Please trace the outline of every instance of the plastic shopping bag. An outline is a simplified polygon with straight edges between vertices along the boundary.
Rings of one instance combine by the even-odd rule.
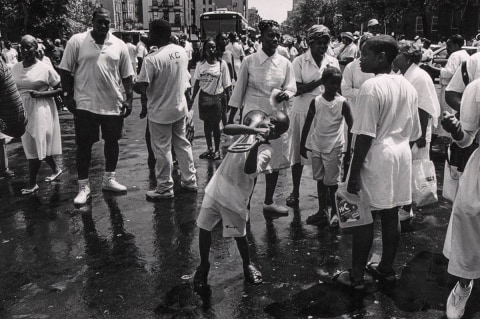
[[[457,193],[459,180],[462,172],[458,172],[457,167],[451,165],[445,160],[444,174],[442,194],[443,198],[447,199],[453,202],[455,198]]]
[[[435,169],[433,162],[429,160],[424,159],[422,160],[414,160],[412,168],[413,180],[413,201],[416,205],[418,207],[424,206],[438,201],[437,192],[437,183]]]
[[[337,209],[337,213],[339,218],[339,225],[341,228],[345,228],[370,224],[373,222],[369,200],[364,192],[360,191],[359,194],[352,194],[347,191],[347,183],[340,183],[336,192],[335,195]]]

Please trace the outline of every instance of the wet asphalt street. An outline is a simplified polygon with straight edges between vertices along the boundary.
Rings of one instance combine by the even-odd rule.
[[[452,204],[440,196],[437,203],[416,211],[416,216],[410,224],[404,225],[395,267],[399,278],[395,287],[386,287],[371,280],[364,295],[355,295],[334,285],[330,278],[338,269],[349,269],[351,238],[346,232],[307,225],[304,220],[317,208],[316,186],[308,169],[304,170],[299,210],[291,210],[288,217],[264,216],[261,207],[265,188],[264,178],[260,177],[253,198],[248,236],[253,260],[263,273],[264,283],[256,287],[244,282],[240,257],[233,239],[223,239],[220,226],[213,233],[210,276],[211,296],[198,296],[192,290],[192,275],[199,262],[198,233],[195,223],[207,183],[221,162],[197,159],[206,148],[201,123],[196,115],[196,136],[193,147],[199,186],[198,193],[182,193],[176,184],[174,200],[154,202],[145,200],[145,192],[155,186],[155,179],[149,174],[144,136],[146,121],[138,119],[140,104],[137,94],[133,113],[126,121],[125,137],[120,141],[120,157],[117,173],[118,180],[128,187],[128,194],[118,195],[100,191],[103,171],[103,144],[98,142],[94,148],[91,169],[92,198],[90,204],[80,208],[73,207],[73,199],[77,192],[73,119],[68,112],[60,113],[64,154],[57,159],[65,172],[58,181],[49,184],[43,181],[50,173],[48,166],[43,163],[39,176],[40,191],[35,195],[22,197],[19,190],[27,184],[28,168],[20,141],[7,145],[11,169],[17,174],[13,179],[0,179],[0,318],[286,318],[443,318],[447,296],[456,281],[446,272],[447,262],[441,252]],[[465,318],[480,318],[480,283],[477,283],[467,306]],[[276,200],[283,205],[291,189],[290,170],[282,172],[276,193]],[[437,144],[431,154],[436,166],[440,195],[443,178],[444,151],[442,144]],[[381,249],[380,226],[377,221],[372,260],[378,260]]]

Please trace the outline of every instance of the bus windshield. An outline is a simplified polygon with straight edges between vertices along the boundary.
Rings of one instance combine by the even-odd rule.
[[[246,19],[242,15],[237,12],[221,11],[211,12],[205,13],[200,16],[201,31],[201,35],[202,41],[209,37],[214,38],[218,33],[222,32],[226,33],[235,32],[240,35],[240,34],[244,34],[247,32],[248,24]]]
[[[205,39],[210,37],[213,38],[221,31],[222,32],[228,33],[233,32],[237,32],[237,22],[234,20],[204,20],[202,24],[202,33]]]

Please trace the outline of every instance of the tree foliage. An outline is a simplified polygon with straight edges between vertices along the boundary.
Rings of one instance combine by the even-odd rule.
[[[468,0],[308,0],[295,11],[284,24],[288,29],[288,31],[294,34],[302,33],[310,26],[317,23],[322,23],[326,25],[334,31],[340,31],[347,30],[352,31],[366,28],[366,24],[369,19],[374,18],[378,19],[383,26],[392,27],[400,25],[405,13],[412,12],[423,14],[429,10],[435,10],[442,4],[449,3],[459,10],[467,8]]]
[[[54,38],[67,37],[76,32],[83,31],[90,23],[93,7],[89,1],[83,0],[0,0],[0,15],[2,19],[0,22],[0,29],[2,33],[2,37],[16,42],[23,34],[31,34],[37,37],[43,38],[48,37]]]

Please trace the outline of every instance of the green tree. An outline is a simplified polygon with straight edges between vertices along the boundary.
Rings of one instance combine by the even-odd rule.
[[[85,0],[0,0],[0,16],[2,16],[0,23],[0,29],[2,32],[2,37],[16,42],[23,34],[31,34],[37,37],[43,38],[48,37],[56,38],[69,36],[74,33],[85,30],[90,23],[92,13],[94,8],[89,1]]]

